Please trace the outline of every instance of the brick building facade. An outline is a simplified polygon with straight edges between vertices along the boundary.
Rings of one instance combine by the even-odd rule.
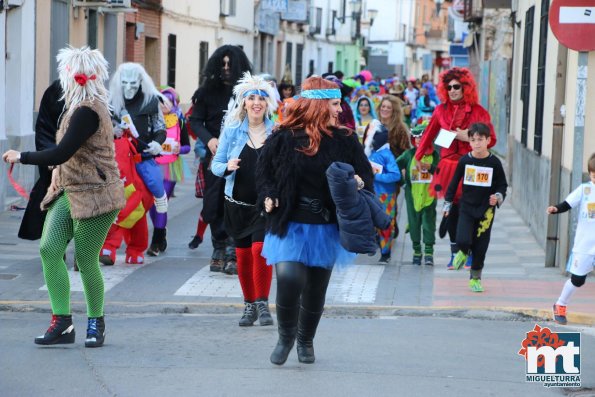
[[[139,63],[143,65],[156,84],[159,84],[160,78],[160,67],[161,61],[160,57],[161,39],[161,15],[162,11],[161,0],[133,1],[133,7],[139,10],[135,13],[126,14],[125,45],[125,61]]]

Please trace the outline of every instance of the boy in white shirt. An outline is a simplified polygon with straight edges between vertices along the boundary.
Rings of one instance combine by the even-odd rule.
[[[565,283],[560,296],[557,301],[553,306],[553,317],[556,322],[560,324],[567,324],[566,312],[566,308],[569,301],[576,289],[584,285],[588,273],[590,273],[595,265],[595,154],[592,154],[588,162],[588,169],[590,181],[582,184],[576,189],[568,195],[564,202],[554,206],[550,206],[546,209],[548,214],[557,214],[565,212],[572,208],[579,206],[579,215],[571,258],[571,265],[569,271],[572,277]]]

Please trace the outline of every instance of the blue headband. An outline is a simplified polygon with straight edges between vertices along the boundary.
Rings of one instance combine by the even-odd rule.
[[[314,89],[310,90],[305,90],[300,93],[301,97],[309,99],[341,99],[341,91],[338,89]]]
[[[263,97],[267,97],[270,96],[264,91],[259,89],[252,89],[254,90],[249,90],[244,93],[243,96],[244,98],[250,95],[258,95]]]

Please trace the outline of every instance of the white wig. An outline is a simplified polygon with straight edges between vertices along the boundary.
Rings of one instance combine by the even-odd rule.
[[[267,105],[266,117],[271,119],[273,114],[277,107],[275,92],[271,85],[260,76],[252,75],[248,72],[245,72],[233,89],[234,98],[225,116],[224,126],[236,126],[240,124],[246,116],[247,112],[244,108],[245,96],[249,91],[256,90],[262,91],[266,94],[265,98]]]
[[[157,89],[151,77],[148,75],[143,66],[137,63],[127,62],[120,65],[112,77],[110,84],[110,102],[114,112],[116,115],[120,115],[123,108],[125,108],[123,91],[121,81],[121,75],[124,70],[134,71],[140,76],[140,87],[144,95],[142,107],[144,107],[155,97],[162,98],[162,94]]]
[[[85,100],[97,101],[109,108],[109,95],[104,83],[108,78],[108,63],[105,59],[100,51],[96,49],[91,49],[87,46],[80,48],[75,48],[70,46],[59,50],[57,57],[59,78],[63,94],[61,98],[65,101],[66,108],[71,108]]]

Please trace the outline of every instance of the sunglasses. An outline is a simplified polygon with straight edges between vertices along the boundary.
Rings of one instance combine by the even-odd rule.
[[[448,92],[449,91],[450,91],[454,89],[454,90],[458,90],[462,88],[461,84],[454,84],[452,85],[447,85],[446,87]]]

